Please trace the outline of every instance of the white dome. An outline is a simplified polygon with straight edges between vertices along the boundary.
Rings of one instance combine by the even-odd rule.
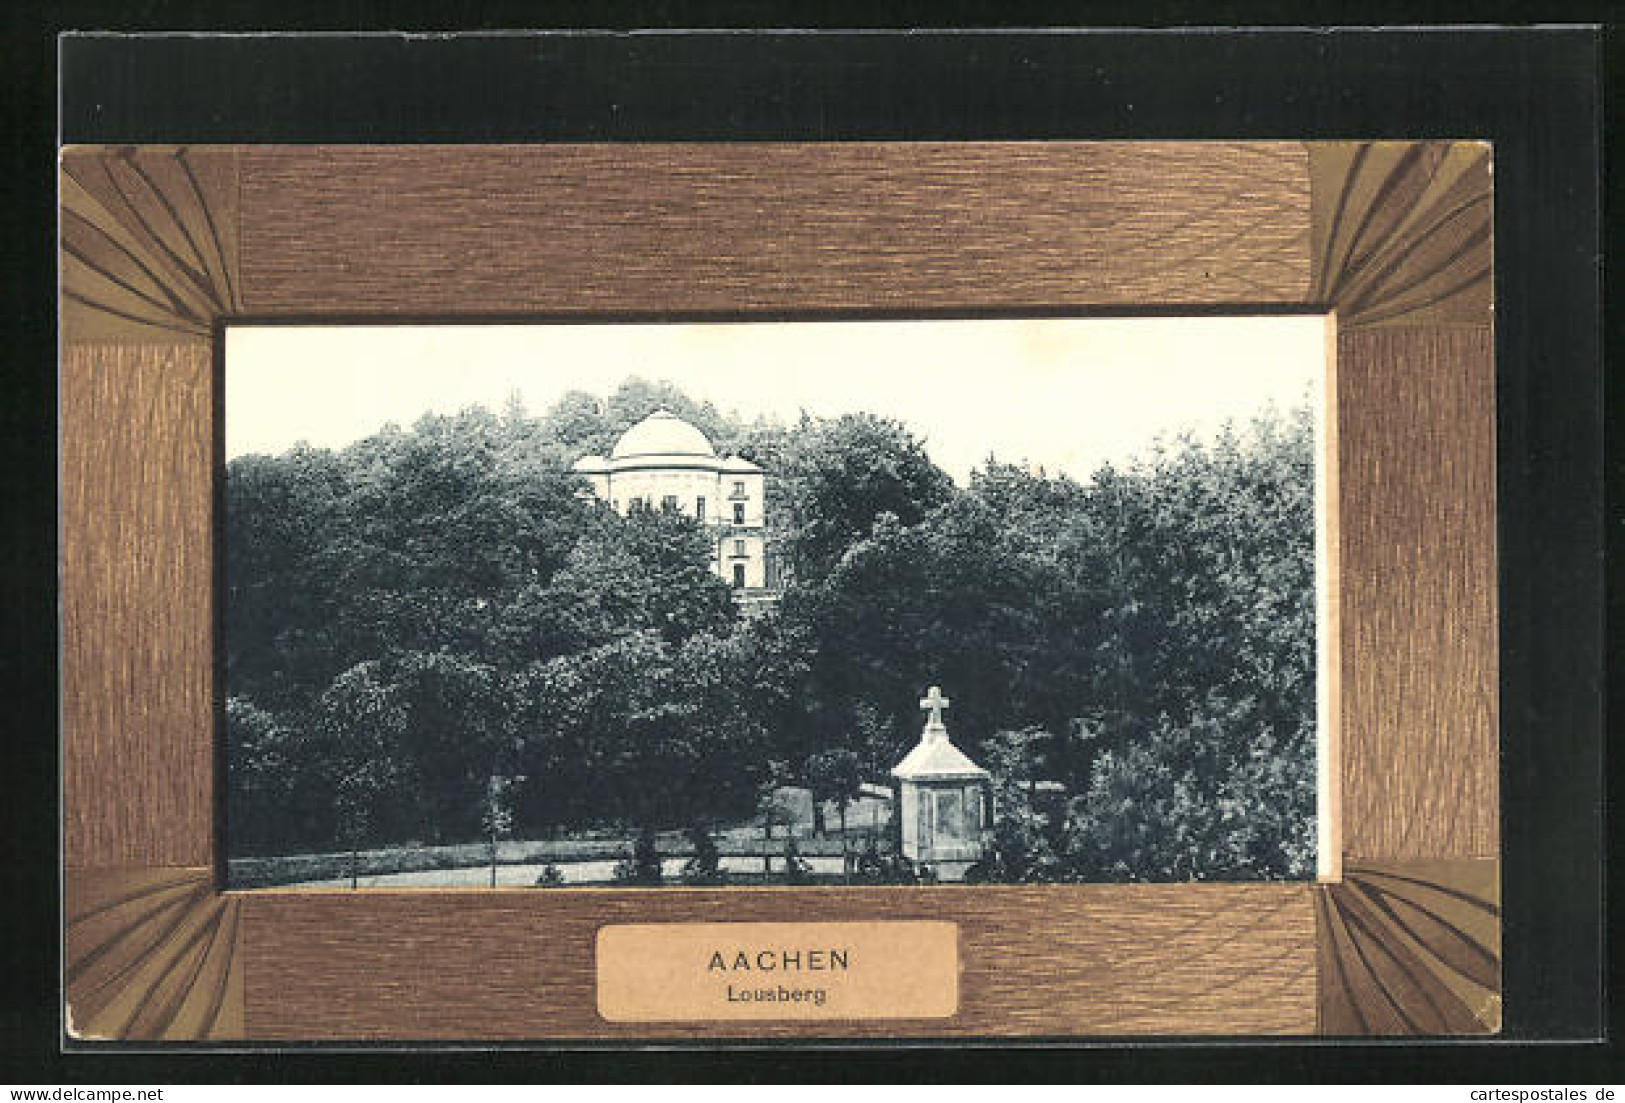
[[[614,460],[643,456],[699,456],[714,458],[715,452],[706,436],[699,429],[665,409],[658,409],[626,431],[615,444],[611,455]]]

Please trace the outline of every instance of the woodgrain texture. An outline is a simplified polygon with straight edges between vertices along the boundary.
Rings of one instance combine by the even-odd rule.
[[[146,147],[69,149],[60,156],[61,197],[62,331],[65,342],[208,340],[215,317],[240,311],[237,236],[237,152],[230,149],[201,150]]]
[[[68,1031],[80,1040],[225,1040],[243,1037],[240,904],[237,898],[216,893],[211,868],[160,868],[156,869],[70,870],[65,880],[65,973]]]
[[[211,365],[208,345],[107,345],[74,343],[64,348],[60,379],[63,846],[66,866],[205,866],[213,862],[213,711]]]
[[[1128,304],[1301,302],[1309,288],[1308,156],[1298,143],[1010,143],[977,145],[803,144],[265,149],[243,153],[242,219],[244,301],[250,313],[413,313],[990,307]]]
[[[1344,639],[1342,690],[1343,841],[1345,855],[1355,859],[1491,857],[1498,853],[1498,753],[1493,342],[1486,329],[1404,328],[1340,332],[1338,366],[1341,459],[1341,592]]]
[[[1321,1033],[1345,1035],[1437,1035],[1499,1032],[1501,1022],[1500,970],[1501,952],[1499,863],[1493,859],[1448,859],[1350,865],[1343,883],[1317,889],[1320,955]]]
[[[1102,885],[920,889],[564,891],[544,890],[335,893],[266,892],[242,896],[246,941],[246,1019],[250,1038],[453,1039],[959,1036],[963,1035],[1304,1034],[1316,1028],[1314,889],[1304,885]],[[600,1019],[595,1010],[593,945],[598,927],[606,923],[770,920],[801,916],[828,921],[893,918],[951,920],[961,925],[961,1009],[953,1019],[821,1024],[614,1024]]]
[[[1313,300],[1334,304],[1345,330],[1384,326],[1486,326],[1491,320],[1493,283],[1492,200],[1489,144],[1477,142],[1388,142],[1310,143],[1309,148],[1314,197],[1312,219],[1314,263]]]

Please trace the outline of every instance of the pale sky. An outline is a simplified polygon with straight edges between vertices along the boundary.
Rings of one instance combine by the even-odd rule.
[[[477,403],[499,412],[510,393],[518,391],[530,413],[538,416],[569,389],[607,396],[628,376],[669,380],[694,398],[750,419],[761,413],[792,423],[803,410],[818,417],[861,411],[898,419],[923,439],[932,458],[960,483],[991,453],[1001,461],[1029,463],[1084,480],[1106,459],[1120,465],[1148,451],[1156,438],[1190,430],[1208,437],[1228,418],[1243,422],[1269,401],[1283,410],[1320,393],[1326,356],[1326,319],[1318,316],[1131,318],[633,324],[227,327],[226,450],[228,458],[254,452],[279,453],[299,442],[338,449],[393,422],[407,428],[425,412],[452,413]]]

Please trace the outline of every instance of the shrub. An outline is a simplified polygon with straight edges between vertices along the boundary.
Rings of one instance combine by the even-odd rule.
[[[645,827],[640,830],[635,840],[632,855],[617,862],[612,875],[615,883],[646,886],[657,886],[663,883],[661,860],[658,851],[655,833],[652,828]]]
[[[728,874],[720,868],[721,855],[717,847],[704,827],[694,826],[686,833],[695,850],[694,855],[685,862],[681,872],[681,880],[688,885],[717,885],[726,883]]]
[[[858,855],[855,863],[857,876],[860,881],[877,884],[917,884],[918,878],[913,864],[898,854],[882,854],[876,840],[871,837],[862,853]]]
[[[557,887],[565,884],[565,878],[561,869],[555,864],[550,862],[544,865],[535,882],[537,887]]]

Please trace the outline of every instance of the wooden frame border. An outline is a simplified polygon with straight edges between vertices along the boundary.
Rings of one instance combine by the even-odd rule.
[[[1455,1034],[1498,1030],[1500,1009],[1490,149],[1482,143],[1070,142],[450,147],[76,147],[61,154],[62,733],[66,1032],[73,1038],[177,1041],[840,1038],[1174,1034]],[[1068,310],[1087,307],[1212,310],[1320,307],[1336,314],[1339,786],[1342,880],[1318,885],[1138,885],[561,894],[524,892],[222,893],[216,887],[212,576],[214,336],[222,318],[303,316],[691,312]],[[620,920],[780,919],[816,907],[820,919],[934,918],[960,923],[964,1000],[952,1020],[921,1022],[624,1027],[595,1017],[591,945],[598,926]]]

